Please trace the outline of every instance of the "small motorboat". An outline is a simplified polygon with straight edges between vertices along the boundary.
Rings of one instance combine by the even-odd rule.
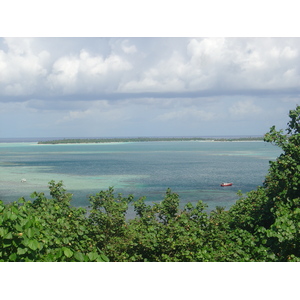
[[[232,186],[233,183],[228,183],[225,182],[221,183],[221,186],[224,187],[228,186]]]

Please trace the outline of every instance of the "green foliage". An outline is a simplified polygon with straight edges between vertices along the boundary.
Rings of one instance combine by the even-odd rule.
[[[123,197],[120,193],[116,198],[113,194],[114,190],[111,186],[108,191],[101,191],[94,196],[90,196],[90,200],[91,206],[88,221],[90,231],[89,233],[89,237],[94,240],[98,249],[102,249],[110,258],[110,260],[115,260],[115,256],[114,254],[122,244],[127,237],[127,230],[126,213],[128,208],[128,204],[133,200],[133,196]]]
[[[300,105],[295,110],[291,110],[289,114],[291,120],[290,121],[286,130],[287,134],[283,134],[282,130],[276,132],[275,126],[272,127],[269,133],[265,135],[265,141],[273,143],[282,148],[283,152],[276,161],[270,163],[270,168],[269,173],[266,177],[265,184],[269,198],[285,200],[296,198],[299,196],[300,184],[300,127],[299,123],[300,117]]]
[[[282,153],[275,162],[270,162],[270,168],[264,183],[264,187],[252,192],[245,198],[240,199],[240,201],[230,209],[231,219],[231,223],[240,228],[245,228],[254,235],[259,244],[268,248],[269,254],[272,253],[271,258],[277,261],[296,261],[300,259],[300,253],[298,250],[300,245],[299,232],[299,215],[300,203],[299,199],[300,181],[300,124],[300,105],[294,110],[289,111],[290,120],[287,125],[286,134],[284,134],[283,130],[277,131],[274,125],[271,127],[270,132],[265,135],[265,141],[270,142],[282,148]]]
[[[139,215],[128,223],[130,235],[127,248],[123,250],[123,261],[192,261],[203,260],[200,249],[203,245],[203,241],[201,238],[204,234],[204,229],[208,223],[207,213],[203,212],[204,206],[201,201],[195,207],[191,204],[186,205],[183,211],[179,209],[179,197],[176,193],[172,193],[170,189],[167,189],[165,197],[162,202],[149,206],[144,203],[145,198],[141,198],[134,203],[135,209]]]
[[[49,184],[50,193],[53,198],[47,199],[43,193],[34,193],[30,196],[36,199],[32,202],[26,202],[23,197],[17,202],[5,205],[1,201],[0,210],[0,241],[1,245],[0,260],[4,261],[107,261],[108,259],[96,246],[95,242],[89,238],[89,228],[85,210],[81,208],[75,208],[70,206],[71,195],[66,193],[64,188],[62,182],[56,183],[52,180]]]
[[[213,262],[222,261],[226,262],[275,261],[300,261],[300,106],[289,112],[290,119],[286,133],[279,131],[273,126],[263,139],[270,142],[282,148],[282,153],[276,161],[270,162],[270,167],[263,186],[246,194],[238,193],[239,199],[228,211],[219,206],[210,213],[206,212],[206,207],[200,200],[194,205],[188,202],[183,209],[179,208],[180,196],[168,189],[161,203],[147,204],[145,196],[135,200],[132,194],[124,198],[121,194],[115,195],[112,187],[89,197],[91,207],[87,209],[71,207],[72,194],[66,192],[62,182],[49,181],[50,199],[46,198],[44,193],[32,193],[32,201],[26,201],[23,197],[17,202],[6,204],[0,201],[0,261],[54,261],[101,262],[105,261],[134,262],[175,262],[184,261]],[[133,205],[136,216],[128,220],[126,216],[129,205]]]

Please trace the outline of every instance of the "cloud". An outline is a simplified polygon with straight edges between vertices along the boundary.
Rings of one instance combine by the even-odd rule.
[[[249,124],[255,120],[256,132],[263,133],[263,127],[269,128],[274,122],[279,122],[280,115],[296,103],[300,103],[300,38],[5,38],[0,41],[0,119],[3,123],[2,128],[10,124],[11,133],[15,125],[10,121],[17,117],[26,122],[33,133],[44,135],[42,129],[47,131],[49,135],[57,135],[62,130],[70,136],[75,129],[78,134],[130,135],[146,133],[150,135],[179,133],[188,135],[192,132],[200,135],[215,131],[222,132],[243,131],[243,128],[229,127],[243,120],[244,124]],[[282,119],[282,124],[286,123],[285,115]]]
[[[0,101],[6,99],[22,101],[27,101],[28,97],[44,99],[43,98],[68,95],[81,96],[97,100],[107,93],[109,97],[117,96],[124,97],[131,94],[138,94],[142,97],[164,93],[164,97],[174,97],[175,93],[199,96],[203,95],[232,94],[266,93],[270,90],[295,90],[299,93],[300,69],[300,62],[299,53],[300,39],[275,38],[271,39],[257,38],[212,38],[140,39],[136,38],[116,39],[53,39],[55,43],[63,47],[60,51],[44,39],[21,39],[4,39],[5,48],[0,49],[0,70],[1,82]]]
[[[135,45],[130,45],[130,42],[128,40],[124,40],[122,43],[122,47],[121,45],[123,51],[127,54],[133,54],[137,52],[137,49]]]
[[[251,90],[258,90],[297,88],[299,80],[299,40],[272,39],[212,38],[199,39],[193,38],[189,40],[185,40],[185,49],[174,49],[167,58],[164,56],[150,67],[144,70],[130,81],[123,84],[119,90],[123,92],[129,91],[142,92],[157,91],[155,92],[172,91],[180,92],[203,91],[213,93],[225,93],[228,91],[235,93],[247,93]]]
[[[91,93],[107,91],[115,91],[118,85],[117,80],[122,73],[131,69],[131,65],[124,59],[117,55],[112,54],[105,58],[100,55],[94,56],[87,51],[83,49],[78,56],[66,56],[59,59],[54,63],[51,74],[48,76],[47,80],[52,89],[60,91],[64,94],[83,93],[87,94]]]
[[[47,62],[50,54],[45,50],[38,53],[33,53],[30,48],[30,40],[26,40],[22,42],[17,39],[9,39],[5,41],[9,50],[5,51],[0,49],[0,82],[1,94],[5,96],[21,96],[33,94],[40,91],[40,86],[44,84],[44,81],[48,73],[47,67]]]
[[[254,116],[261,115],[263,112],[262,108],[255,104],[254,103],[252,100],[246,100],[242,101],[239,101],[233,104],[229,109],[230,114],[235,117],[238,117],[239,119],[243,119],[247,117],[252,117]]]

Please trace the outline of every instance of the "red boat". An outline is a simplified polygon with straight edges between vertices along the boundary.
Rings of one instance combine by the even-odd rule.
[[[221,183],[221,186],[224,187],[228,186],[232,186],[233,183]]]

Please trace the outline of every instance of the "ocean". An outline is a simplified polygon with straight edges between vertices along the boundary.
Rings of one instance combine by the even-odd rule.
[[[150,203],[161,201],[164,197],[167,187],[179,194],[181,208],[188,202],[196,203],[199,199],[208,205],[208,210],[212,210],[217,206],[222,206],[228,209],[238,199],[237,192],[246,193],[262,185],[269,168],[269,161],[274,160],[279,156],[281,150],[277,147],[261,141],[241,142],[191,141],[137,142],[90,144],[40,145],[33,141],[21,142],[14,140],[5,141],[0,142],[0,199],[6,203],[16,200],[22,196],[31,201],[30,195],[33,191],[42,192],[49,196],[48,183],[51,179],[57,181],[62,180],[68,192],[73,193],[72,205],[85,207],[89,205],[88,196],[113,186],[116,194],[121,193],[125,196],[133,194],[136,200],[142,196],[146,196],[146,202]],[[232,187],[220,187],[221,182],[233,182]],[[27,182],[20,182],[24,177]]]

